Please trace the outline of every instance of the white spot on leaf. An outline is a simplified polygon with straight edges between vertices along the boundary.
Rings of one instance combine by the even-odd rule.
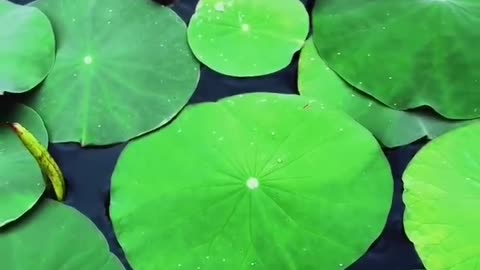
[[[85,56],[83,60],[85,64],[89,65],[92,64],[93,60],[93,59],[90,55],[86,55],[88,56]]]
[[[249,178],[246,182],[246,185],[249,189],[254,190],[258,188],[259,187],[259,183],[258,179],[251,177],[253,178]]]
[[[218,2],[214,5],[216,6],[214,7],[216,11],[220,12],[224,12],[225,10],[225,6],[223,2]]]

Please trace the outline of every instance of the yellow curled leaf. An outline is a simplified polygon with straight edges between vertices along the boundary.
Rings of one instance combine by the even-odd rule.
[[[42,145],[39,142],[28,130],[18,123],[10,124],[12,128],[19,138],[23,144],[37,161],[42,171],[47,177],[51,181],[47,185],[51,184],[52,187],[56,196],[59,201],[63,201],[65,196],[65,184],[63,175],[60,169],[57,164],[51,156],[46,148]]]

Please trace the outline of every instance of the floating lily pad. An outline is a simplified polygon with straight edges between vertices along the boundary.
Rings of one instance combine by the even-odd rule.
[[[431,107],[447,118],[460,119],[470,119],[480,116],[480,95],[478,94],[480,86],[480,58],[477,53],[480,37],[479,26],[480,7],[477,0],[465,0],[461,1],[445,0],[406,1],[402,0],[362,0],[358,1],[342,0],[317,1],[313,14],[313,36],[320,55],[330,67],[351,84],[391,107],[402,110],[426,105]]]
[[[55,57],[55,40],[52,27],[47,17],[39,10],[33,7],[17,5],[5,0],[0,0],[0,94],[7,92],[18,93],[27,91],[31,89],[41,82],[46,76],[52,67]]]
[[[36,161],[11,129],[4,123],[9,122],[19,122],[35,135],[38,140],[46,147],[48,140],[47,132],[41,119],[35,111],[23,105],[18,104],[9,106],[5,103],[0,101],[0,205],[0,227],[20,217],[34,205],[44,192],[45,186],[42,173]]]
[[[54,201],[46,199],[33,209],[31,213],[25,216],[14,225],[0,231],[0,254],[2,254],[2,268],[7,269],[34,269],[41,270],[64,269],[105,270],[116,270],[124,269],[119,260],[109,252],[108,245],[104,237],[90,220],[74,209],[70,207]]]
[[[323,269],[344,269],[364,254],[383,229],[392,199],[392,181],[389,166],[377,142],[369,132],[343,113],[323,110],[316,104],[301,96],[257,93],[224,99],[218,102],[189,107],[170,126],[130,143],[120,157],[112,178],[111,217],[119,240],[133,268],[148,270],[162,265],[163,269],[202,269],[206,270],[227,269],[296,269],[300,270]]]
[[[47,14],[51,20],[56,33],[58,46],[57,60],[51,73],[30,103],[44,119],[53,142],[79,142],[83,145],[104,145],[125,141],[162,126],[174,117],[190,98],[198,82],[199,76],[199,65],[189,49],[186,37],[186,26],[172,10],[150,0],[105,0],[101,1],[39,0],[33,3]]]
[[[303,45],[309,29],[309,16],[303,4],[298,0],[283,0],[280,4],[275,1],[241,0],[201,0],[190,22],[188,30],[188,40],[193,52],[200,61],[213,70],[226,75],[242,77],[264,75],[275,72],[285,67],[290,63],[293,56]],[[285,18],[295,18],[290,20]]]
[[[401,111],[392,109],[377,101],[373,98],[359,91],[339,77],[335,72],[328,67],[318,54],[314,45],[310,38],[302,50],[300,58],[298,84],[299,92],[303,95],[317,99],[323,105],[340,109],[344,111],[368,129],[387,147],[395,147],[405,145],[417,140],[425,136],[431,139],[436,137],[450,130],[471,122],[469,121],[457,121],[449,120],[434,114],[433,112],[421,111]]]
[[[430,270],[451,269],[476,269],[480,253],[479,243],[480,237],[477,233],[480,223],[478,212],[480,205],[480,146],[479,141],[480,123],[475,123],[446,134],[432,141],[417,154],[407,168],[403,176],[405,191],[403,197],[406,207],[404,224],[408,237],[412,241],[426,268]]]

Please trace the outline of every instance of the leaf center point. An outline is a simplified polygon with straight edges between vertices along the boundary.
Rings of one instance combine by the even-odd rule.
[[[88,65],[92,64],[93,60],[93,58],[89,55],[88,55],[84,57],[83,60],[86,65]]]
[[[252,177],[250,178],[246,181],[246,185],[249,189],[254,190],[258,188],[259,187],[259,183],[258,179]]]

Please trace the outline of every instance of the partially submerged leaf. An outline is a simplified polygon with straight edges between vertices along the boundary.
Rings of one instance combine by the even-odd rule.
[[[44,179],[41,171],[36,161],[6,123],[9,122],[21,122],[36,136],[41,144],[46,146],[48,142],[47,132],[41,118],[31,109],[21,104],[9,105],[0,101],[0,227],[20,217],[32,207],[42,195],[45,189]]]
[[[2,260],[2,269],[24,269],[47,270],[61,269],[90,270],[120,270],[124,269],[119,260],[109,252],[108,245],[104,237],[90,220],[74,209],[61,203],[46,199],[33,209],[31,213],[23,217],[13,225],[0,230],[0,252]]]
[[[57,60],[51,73],[33,97],[30,103],[45,120],[52,142],[78,142],[84,145],[104,145],[126,141],[163,125],[173,118],[187,102],[193,93],[199,79],[199,65],[190,51],[186,38],[186,27],[183,21],[170,9],[149,0],[88,0],[82,1],[60,0],[39,0],[33,3],[49,16],[55,31],[57,40]]]
[[[163,269],[263,269],[331,270],[345,268],[364,254],[383,229],[392,200],[392,179],[389,167],[380,147],[369,132],[343,113],[321,109],[318,103],[310,103],[308,99],[294,95],[281,95],[258,93],[224,99],[216,103],[208,103],[187,108],[173,123],[163,129],[131,142],[120,157],[112,177],[111,218],[120,243],[134,269],[153,270],[162,265]]]
[[[320,102],[323,106],[331,107],[340,109],[344,111],[372,132],[374,136],[387,147],[395,147],[405,145],[426,136],[430,139],[434,138],[452,129],[471,123],[470,121],[457,121],[445,119],[437,114],[417,110],[411,111],[401,111],[393,109],[379,102],[372,97],[365,94],[359,91],[339,77],[335,72],[328,67],[318,54],[312,40],[310,38],[306,44],[301,53],[299,65],[298,86],[301,95],[314,98]]]
[[[275,72],[285,67],[290,63],[293,56],[303,45],[309,29],[309,16],[303,4],[298,0],[267,1],[249,0],[201,0],[198,5],[196,11],[191,20],[188,29],[188,40],[193,52],[198,59],[210,68],[220,73],[233,76],[254,76],[263,75]]]
[[[480,56],[477,52],[480,38],[480,20],[480,7],[477,0],[420,0],[416,1],[396,0],[325,0],[317,1],[313,13],[313,36],[321,57],[326,61],[329,66],[355,87],[370,94],[390,107],[403,110],[428,105],[445,117],[455,119],[468,119],[480,117],[480,96],[479,92],[480,80]]]
[[[480,206],[480,123],[475,123],[446,134],[434,140],[424,147],[414,158],[408,166],[403,176],[405,191],[403,197],[406,208],[404,222],[407,235],[414,244],[416,249],[426,268],[430,270],[457,269],[476,269],[480,258],[480,236],[477,231],[480,226],[478,210]]]
[[[53,31],[50,23],[47,17],[38,9],[33,7],[16,5],[6,0],[0,0],[0,95],[4,92],[9,92],[18,93],[27,91],[33,88],[43,80],[50,70],[54,62],[55,56],[55,40]]]
[[[56,197],[59,201],[63,201],[65,194],[65,184],[62,172],[55,161],[48,152],[47,148],[42,145],[35,137],[35,136],[26,129],[19,123],[12,123],[11,126],[23,144],[36,160],[44,174],[45,174],[54,190]]]

